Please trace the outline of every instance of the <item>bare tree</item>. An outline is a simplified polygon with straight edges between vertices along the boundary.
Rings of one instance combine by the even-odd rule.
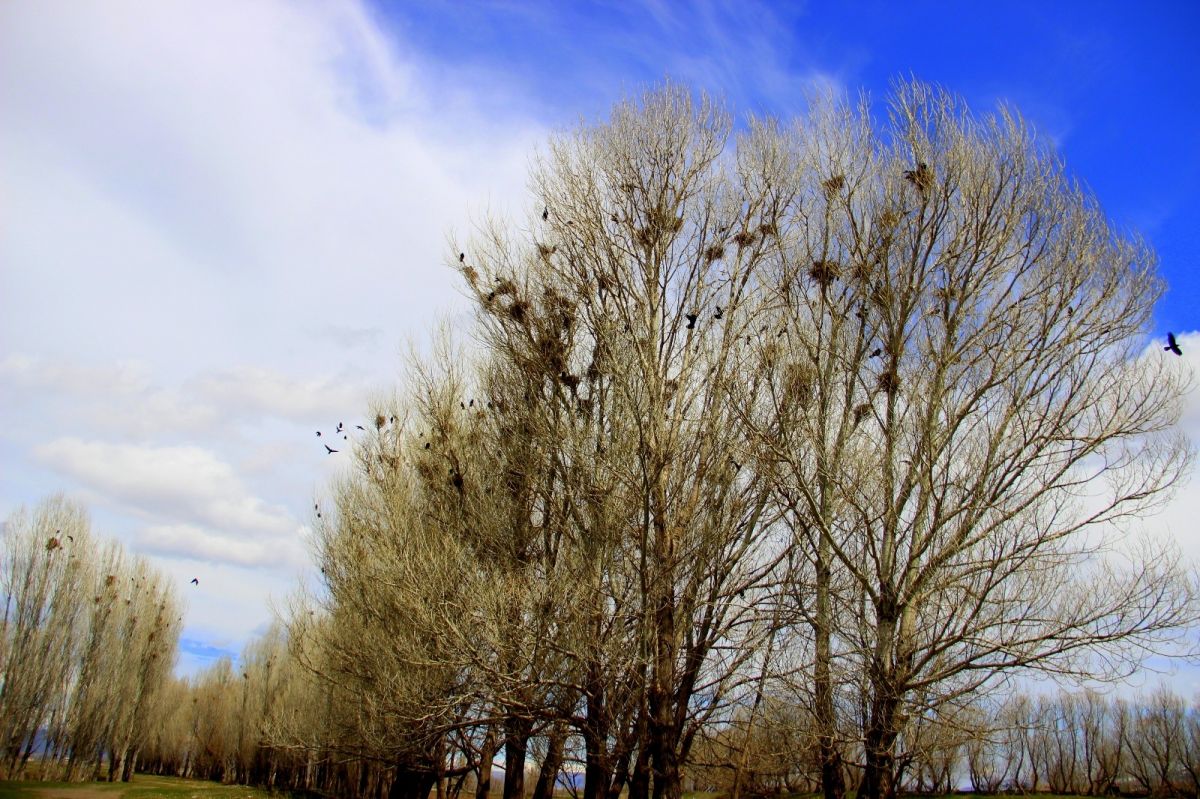
[[[971,693],[1012,668],[1037,668],[1062,673],[1120,674],[1135,664],[1140,647],[1164,643],[1194,619],[1192,582],[1169,549],[1146,543],[1106,560],[1112,527],[1161,501],[1189,460],[1187,444],[1174,429],[1188,377],[1162,358],[1141,357],[1143,332],[1161,288],[1149,248],[1112,230],[1089,195],[1065,176],[1062,165],[1007,111],[979,119],[941,90],[914,83],[897,86],[885,125],[878,129],[864,108],[852,112],[833,101],[796,137],[798,200],[782,217],[789,252],[773,281],[782,335],[765,356],[777,368],[772,401],[755,425],[779,492],[818,571],[832,562],[850,584],[846,599],[865,598],[857,627],[836,636],[868,684],[863,794],[872,798],[893,793],[894,743],[913,711],[911,697]],[[813,622],[819,629],[827,617],[818,596]]]

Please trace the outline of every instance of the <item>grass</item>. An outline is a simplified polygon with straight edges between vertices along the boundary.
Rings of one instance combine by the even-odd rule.
[[[144,775],[137,775],[128,783],[95,782],[77,783],[23,781],[0,781],[0,799],[266,799],[285,795],[245,786],[223,785],[214,782]]]

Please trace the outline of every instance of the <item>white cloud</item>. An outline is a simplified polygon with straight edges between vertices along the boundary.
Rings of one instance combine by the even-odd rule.
[[[234,566],[303,569],[311,563],[298,535],[267,539],[236,538],[215,533],[193,525],[182,524],[149,525],[134,534],[133,541],[138,550],[145,553]]]
[[[280,417],[308,424],[364,412],[367,389],[347,376],[314,378],[302,380],[290,378],[270,369],[259,367],[240,367],[228,371],[206,374],[191,382],[190,388],[199,396],[235,415],[249,414]]]
[[[272,537],[284,536],[295,531],[297,526],[282,508],[271,506],[247,492],[230,466],[205,449],[191,446],[145,446],[88,441],[67,437],[36,447],[34,453],[39,460],[101,495],[134,512],[192,519],[206,526],[234,533]]]

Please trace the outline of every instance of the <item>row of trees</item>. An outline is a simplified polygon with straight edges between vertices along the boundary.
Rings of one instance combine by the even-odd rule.
[[[1034,697],[1019,693],[1002,702],[982,702],[917,718],[902,735],[897,754],[897,780],[904,790],[919,793],[948,794],[966,785],[978,793],[1014,792],[1098,796],[1113,795],[1200,796],[1200,707],[1164,689],[1131,700],[1107,696],[1091,690]],[[735,725],[703,741],[690,773],[697,788],[728,793],[739,776],[734,762],[740,757],[747,765],[741,776],[757,795],[818,790],[820,781],[817,747],[806,712],[777,699],[748,737]]]
[[[85,510],[59,496],[40,502],[32,511],[20,509],[5,521],[0,562],[0,592],[4,605],[0,628],[0,771],[9,778],[23,777],[32,756],[37,755],[42,775],[73,779],[95,778],[106,766],[108,779],[129,779],[143,745],[159,720],[164,687],[174,666],[181,623],[181,603],[174,585],[140,558],[127,555],[119,543],[94,537]]]
[[[815,99],[802,121],[754,121],[736,135],[723,110],[672,85],[616,107],[609,120],[553,139],[530,175],[535,204],[526,226],[489,221],[452,261],[477,312],[469,348],[444,335],[428,357],[415,363],[404,396],[378,407],[315,523],[320,584],[295,601],[260,670],[219,668],[194,687],[197,709],[228,705],[231,716],[199,709],[172,727],[194,726],[188,744],[161,743],[158,767],[363,796],[423,799],[432,791],[489,793],[493,762],[504,762],[503,799],[548,799],[565,762],[579,764],[582,799],[680,799],[686,777],[718,753],[734,799],[754,791],[753,742],[785,713],[803,707],[804,746],[826,799],[890,797],[915,774],[910,753],[929,750],[922,738],[1020,669],[1105,679],[1129,673],[1147,650],[1177,651],[1196,616],[1194,577],[1170,546],[1123,533],[1124,524],[1163,500],[1191,457],[1175,426],[1188,379],[1175,362],[1144,356],[1144,333],[1161,287],[1147,246],[1119,232],[1013,113],[977,118],[946,93],[916,83],[898,86],[882,122],[864,105]]]
[[[898,739],[895,784],[905,792],[947,794],[964,786],[984,795],[1005,791],[1024,794],[1200,796],[1200,705],[1161,688],[1131,699],[1085,690],[1033,696],[1018,692],[1001,701],[984,699],[956,707],[946,706],[912,721]],[[172,682],[163,720],[143,746],[143,769],[159,773],[321,792],[330,795],[383,796],[397,776],[391,763],[345,756],[345,731],[358,712],[331,685],[319,683],[290,650],[283,631],[277,628],[250,644],[236,667],[226,658],[191,679]],[[727,721],[704,728],[681,772],[687,790],[756,797],[819,791],[822,780],[821,742],[813,708],[799,703],[801,696],[766,693],[751,716],[751,708],[743,707]],[[578,796],[587,752],[569,740],[556,752],[550,732],[531,746],[527,774],[535,780],[534,794],[549,798],[551,789]],[[481,772],[473,750],[487,741],[460,735],[445,741],[445,765],[434,781],[438,797],[485,796],[492,770]],[[850,768],[845,775],[848,789],[861,788],[862,768]],[[847,746],[847,761],[861,762],[862,752]],[[511,783],[515,776],[505,773],[500,780]],[[849,724],[844,737],[855,735]]]
[[[865,107],[818,99],[797,123],[753,122],[735,137],[723,111],[675,86],[617,106],[609,120],[553,140],[531,172],[535,208],[526,227],[489,222],[453,261],[477,310],[473,348],[457,348],[449,336],[413,370],[407,395],[378,413],[316,527],[323,586],[292,610],[288,637],[299,661],[347,712],[330,714],[333,750],[388,771],[392,796],[417,798],[472,771],[485,793],[493,757],[504,758],[504,799],[521,798],[531,751],[543,767],[531,792],[542,799],[564,758],[582,761],[584,799],[678,799],[697,742],[743,718],[747,741],[780,695],[807,709],[824,796],[839,799],[851,776],[868,799],[893,795],[905,772],[904,749],[925,720],[972,702],[1016,669],[1107,678],[1129,673],[1147,648],[1170,649],[1196,617],[1194,579],[1168,545],[1119,535],[1123,524],[1162,500],[1191,457],[1175,426],[1188,376],[1161,357],[1143,357],[1144,333],[1161,286],[1149,248],[1110,227],[1094,201],[1012,113],[976,118],[951,96],[917,83],[898,86],[882,123]]]

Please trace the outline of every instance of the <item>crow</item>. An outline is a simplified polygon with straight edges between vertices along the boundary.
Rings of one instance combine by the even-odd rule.
[[[720,320],[723,316],[723,308],[720,306],[716,306],[716,310],[714,316],[715,319]]]
[[[459,262],[461,263],[465,263],[465,253],[460,252],[459,257]]]
[[[684,315],[688,322],[687,329],[690,330],[694,329],[698,317],[698,313],[688,313]]]
[[[1163,349],[1171,352],[1178,356],[1182,356],[1182,352],[1177,342],[1173,332],[1168,332],[1168,344]]]
[[[542,214],[542,220],[544,221],[548,220],[549,210],[548,212],[548,207],[545,207]]]
[[[356,428],[359,430],[365,431],[365,428],[361,425],[356,425]]]
[[[873,358],[882,356],[882,348],[876,348],[871,352],[869,357]]]
[[[428,450],[431,446],[430,442],[426,442],[424,446],[424,449]]]
[[[328,446],[330,445],[324,445],[326,449],[328,454],[333,454],[338,452],[339,451],[332,448]]]
[[[195,576],[191,581],[190,580],[191,584],[196,585],[198,586],[199,582],[197,577],[196,579]]]
[[[321,431],[316,431],[316,435],[317,437],[321,437],[322,434]]]

